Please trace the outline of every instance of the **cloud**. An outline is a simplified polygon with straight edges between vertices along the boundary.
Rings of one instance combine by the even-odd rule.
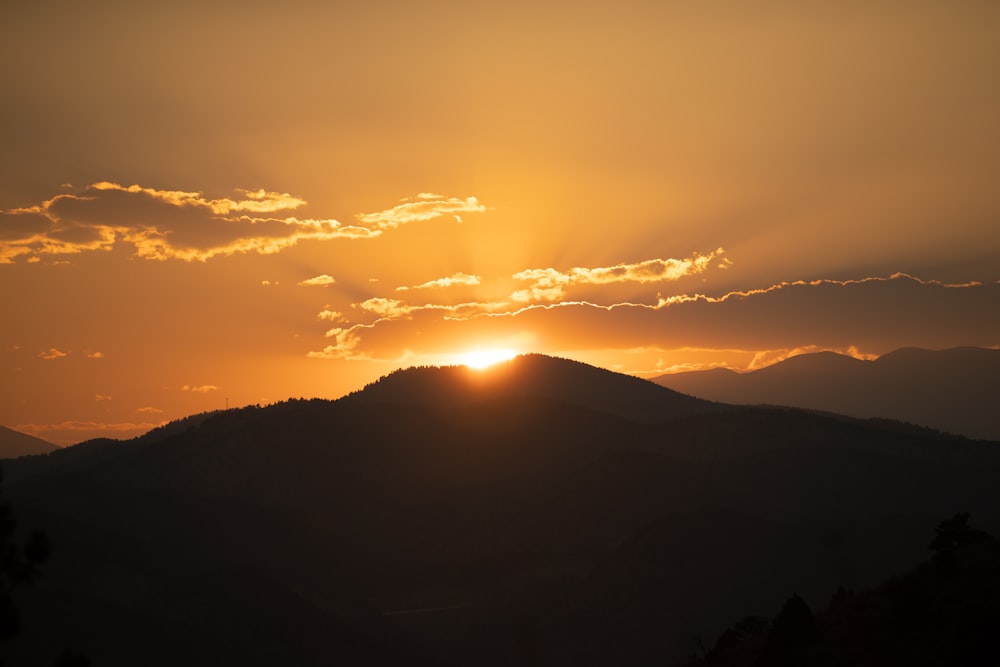
[[[324,359],[366,360],[370,358],[365,354],[360,354],[355,351],[361,342],[361,338],[355,330],[365,325],[359,325],[346,329],[330,329],[325,336],[334,338],[335,342],[320,351],[309,351],[306,357]]]
[[[292,216],[272,217],[302,207],[306,201],[286,193],[240,190],[237,198],[208,199],[202,193],[99,182],[73,193],[61,194],[34,206],[0,211],[0,263],[12,263],[17,257],[27,256],[30,262],[44,255],[62,255],[110,249],[119,244],[130,244],[138,257],[159,260],[175,259],[204,261],[213,257],[244,253],[272,254],[307,240],[319,240],[372,238],[382,234],[379,229],[343,225],[334,219],[300,219]]]
[[[105,357],[103,353],[99,351],[94,351],[96,352],[89,353],[87,356],[92,359],[101,359]]]
[[[399,291],[434,288],[449,287],[457,285],[472,286],[481,284],[481,277],[479,276],[466,274],[462,272],[457,272],[451,276],[429,281],[413,286],[402,286],[395,289]]]
[[[140,429],[148,429],[156,427],[158,424],[124,422],[110,423],[105,423],[86,421],[65,421],[60,423],[50,424],[21,424],[15,427],[15,430],[32,433],[40,433],[63,430],[74,431],[130,431]]]
[[[725,252],[720,248],[707,254],[698,254],[686,259],[653,259],[631,264],[623,264],[607,267],[588,268],[576,267],[563,272],[550,268],[525,270],[513,275],[513,279],[531,281],[530,286],[512,293],[510,301],[505,300],[463,303],[450,305],[430,303],[419,305],[409,304],[402,300],[377,296],[353,305],[356,309],[376,315],[383,319],[405,318],[419,312],[432,311],[446,318],[461,319],[489,314],[510,312],[534,303],[554,303],[564,298],[568,287],[576,285],[608,285],[624,283],[644,284],[678,280],[686,276],[701,273],[709,267],[713,259]],[[398,287],[395,291],[409,291],[419,289],[460,285],[481,285],[482,277],[459,272],[450,276],[407,287]]]
[[[109,432],[118,438],[130,438],[140,435],[167,423],[163,421],[157,423],[141,422],[114,422],[110,423],[86,421],[66,421],[58,423],[43,424],[31,423],[19,424],[13,428],[19,431],[42,438],[60,446],[66,446],[97,437],[107,437]]]
[[[486,207],[479,203],[476,197],[461,198],[449,198],[431,193],[422,193],[411,199],[405,199],[395,207],[378,212],[357,215],[357,219],[367,225],[373,226],[378,230],[393,229],[401,225],[434,219],[449,214],[461,223],[461,213],[478,213],[486,211]]]
[[[808,285],[813,287],[830,286],[848,287],[870,283],[887,283],[893,281],[910,281],[927,286],[934,286],[946,289],[957,289],[983,286],[977,281],[965,283],[946,283],[935,280],[923,280],[908,274],[899,272],[887,277],[870,277],[844,280],[824,279],[786,281],[761,288],[732,291],[716,297],[700,294],[689,295],[685,294],[666,297],[659,297],[657,307],[660,308],[685,303],[699,302],[712,303],[720,303],[733,299],[740,299]]]
[[[109,395],[95,394],[95,401],[100,402],[107,401],[111,401],[113,396]]]
[[[206,393],[214,391],[218,391],[219,387],[214,385],[185,385],[180,388],[182,391],[198,393]]]
[[[373,297],[359,304],[358,307],[366,311],[371,312],[386,318],[392,318],[404,316],[412,312],[421,308],[421,306],[410,306],[399,300],[391,299],[380,297]]]
[[[326,274],[324,274],[304,280],[299,282],[298,285],[303,286],[327,286],[335,283],[336,281],[333,277]]]
[[[795,356],[821,352],[832,352],[862,360],[872,360],[878,358],[878,354],[860,352],[857,346],[853,345],[843,348],[820,347],[815,345],[801,346],[800,347],[757,351],[744,370],[755,370],[770,366]]]
[[[136,409],[136,413],[147,414],[158,414],[163,412],[163,410],[150,406],[144,406]]]
[[[515,292],[511,296],[515,301],[526,303],[544,301],[549,302],[561,300],[566,296],[566,288],[575,285],[605,285],[617,283],[633,283],[644,284],[679,280],[685,276],[702,273],[710,266],[712,260],[726,252],[721,247],[707,254],[697,254],[685,259],[651,259],[636,263],[593,268],[575,267],[564,272],[551,268],[526,270],[512,275],[515,280],[531,281],[529,286]]]
[[[68,356],[68,352],[64,352],[58,349],[53,347],[46,351],[40,352],[38,356],[44,360],[52,360],[62,358]]]
[[[337,343],[315,357],[397,359],[406,351],[423,355],[468,347],[469,341],[504,340],[532,332],[535,351],[566,354],[573,351],[649,349],[652,356],[656,350],[698,349],[743,350],[741,366],[766,364],[800,349],[851,351],[854,356],[882,354],[903,345],[937,349],[961,345],[996,346],[1000,341],[1000,283],[944,283],[901,274],[848,280],[827,279],[779,283],[747,290],[653,298],[647,303],[618,303],[600,304],[584,301],[524,304],[410,305],[391,299],[370,299],[367,310],[380,316],[374,323],[333,330]]]
[[[344,320],[344,316],[343,313],[329,310],[329,308],[325,308],[325,309],[317,314],[317,318],[324,321],[338,322]]]

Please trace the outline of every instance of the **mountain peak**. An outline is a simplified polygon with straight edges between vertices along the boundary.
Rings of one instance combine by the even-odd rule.
[[[704,413],[715,408],[712,403],[684,395],[646,380],[589,365],[578,361],[539,354],[525,354],[482,369],[475,369],[464,366],[416,367],[399,370],[387,375],[346,399],[351,401],[426,405],[462,405],[474,401],[508,398],[541,398],[577,405],[641,421],[653,422],[685,415]]]

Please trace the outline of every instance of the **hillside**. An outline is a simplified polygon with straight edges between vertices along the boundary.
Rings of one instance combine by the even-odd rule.
[[[37,585],[20,593],[25,628],[10,649],[11,662],[70,645],[110,665],[134,664],[145,646],[166,644],[160,664],[272,664],[283,656],[296,664],[587,664],[587,656],[609,656],[628,643],[617,664],[677,661],[690,651],[690,627],[711,638],[741,614],[768,611],[792,586],[824,599],[840,585],[867,586],[923,557],[927,532],[944,516],[969,510],[989,528],[1000,521],[995,485],[1000,463],[997,447],[926,431],[787,409],[736,407],[701,402],[640,380],[564,360],[529,355],[492,371],[413,369],[399,372],[339,401],[301,400],[208,414],[128,442],[103,440],[5,463],[6,490],[24,527],[42,526],[50,533],[54,555]],[[732,596],[734,575],[755,583]],[[106,627],[120,625],[130,632],[110,635]]]
[[[42,439],[0,426],[0,459],[6,459],[29,455],[46,454],[59,448],[57,446]]]
[[[830,352],[799,355],[757,371],[738,373],[724,369],[663,375],[654,379],[655,383],[701,398],[735,404],[772,404],[827,411],[862,418],[887,418],[916,424],[973,438],[1000,441],[1000,385],[995,381],[1000,375],[1000,349],[960,348],[937,351],[908,348],[890,353],[870,362]]]
[[[936,551],[931,559],[891,577],[876,586],[860,591],[840,590],[816,613],[788,598],[773,618],[749,617],[734,625],[703,658],[692,660],[690,664],[720,667],[784,665],[820,666],[849,664],[858,666],[900,664],[918,666],[999,664],[1000,650],[995,633],[1000,614],[1000,547],[988,534],[972,529],[979,537],[977,543],[955,544]],[[955,522],[958,516],[941,524]]]
[[[447,406],[463,406],[480,400],[519,399],[554,400],[608,413],[636,421],[651,422],[717,411],[720,406],[673,391],[665,392],[652,382],[566,359],[558,359],[538,354],[528,354],[491,366],[487,372],[463,366],[412,368],[390,374],[347,399],[355,402],[392,404],[396,403]]]

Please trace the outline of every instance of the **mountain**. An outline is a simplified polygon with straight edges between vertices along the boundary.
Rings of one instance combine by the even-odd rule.
[[[51,664],[55,652],[69,646],[103,664],[335,664],[546,665],[675,663],[690,651],[693,635],[710,640],[743,614],[767,612],[794,590],[825,600],[839,586],[864,587],[922,559],[931,529],[943,517],[967,510],[988,530],[1000,524],[1000,505],[995,490],[1000,461],[997,443],[974,442],[923,429],[791,409],[731,406],[692,399],[652,383],[566,360],[529,355],[490,370],[417,368],[400,371],[338,401],[300,400],[206,414],[129,441],[96,440],[40,456],[4,462],[5,489],[21,526],[49,532],[53,554],[37,584],[16,591],[23,629],[5,651],[9,662]]]
[[[869,362],[830,352],[799,355],[760,370],[744,373],[721,369],[665,375],[654,378],[656,383],[693,396],[730,403],[783,405],[833,412],[861,418],[882,418],[898,420],[979,439],[1000,440],[1000,385],[995,381],[1000,375],[1000,350],[966,347],[938,351],[904,348]]]
[[[57,446],[42,439],[0,426],[0,459],[14,458],[27,455],[46,454],[59,448]]]
[[[601,411],[641,422],[655,422],[682,416],[711,413],[719,408],[710,402],[672,391],[665,392],[651,382],[582,363],[538,354],[526,354],[490,367],[488,372],[463,366],[413,368],[396,372],[382,378],[348,399],[356,402],[392,404],[397,403],[445,406],[464,406],[481,400],[514,399],[552,400]]]

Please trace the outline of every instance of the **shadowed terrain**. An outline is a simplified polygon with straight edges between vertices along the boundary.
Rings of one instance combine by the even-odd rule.
[[[57,446],[42,439],[4,427],[0,425],[0,459],[14,458],[27,455],[43,454],[57,450]]]
[[[565,360],[529,354],[483,372],[457,367],[402,370],[338,401],[299,400],[201,415],[127,442],[96,440],[45,455],[5,462],[6,490],[23,525],[44,527],[52,539],[52,557],[38,583],[20,593],[24,629],[6,649],[13,664],[72,646],[102,664],[401,664],[484,665],[675,664],[745,614],[769,613],[794,590],[816,605],[840,586],[867,587],[925,557],[927,537],[942,517],[967,510],[989,529],[1000,519],[995,483],[1000,467],[998,444],[966,440],[915,427],[785,409],[728,406],[690,398],[649,382]]]
[[[973,438],[1000,440],[1000,385],[996,380],[1000,375],[1000,350],[967,347],[936,351],[906,348],[884,355],[871,362],[831,352],[803,354],[753,372],[739,373],[726,369],[669,374],[654,379],[658,384],[695,396],[728,403],[784,405],[833,412],[861,418],[888,418],[921,425]]]

